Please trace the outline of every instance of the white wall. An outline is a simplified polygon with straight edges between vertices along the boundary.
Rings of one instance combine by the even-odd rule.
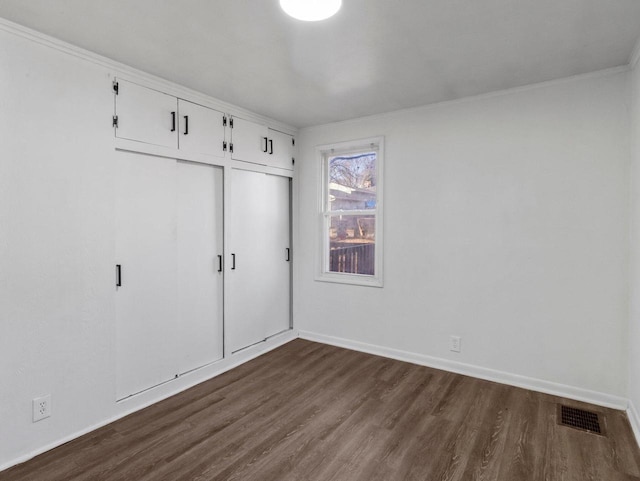
[[[298,329],[308,337],[394,353],[410,353],[442,365],[553,390],[604,403],[623,404],[626,397],[629,203],[628,71],[615,70],[543,85],[392,114],[305,129],[300,133],[298,287],[295,311]],[[358,287],[314,281],[318,230],[318,173],[315,145],[385,135],[385,189],[384,288]],[[463,336],[461,354],[448,351],[450,334]]]
[[[207,379],[298,336],[294,330],[121,402],[116,402],[115,337],[115,194],[114,175],[115,143],[111,120],[115,102],[111,88],[112,76],[121,74],[165,85],[180,92],[188,91],[19,27],[0,19],[0,188],[0,470]],[[32,398],[52,394],[52,417],[32,423]],[[223,159],[226,167],[232,164],[230,159]]]
[[[70,433],[96,422],[96,413],[110,415],[114,412],[113,339],[114,296],[111,291],[114,251],[112,154],[109,114],[113,111],[113,96],[109,91],[109,76],[103,69],[0,30],[0,125],[2,153],[0,164],[0,404],[0,465],[40,444],[52,442],[61,432]],[[52,395],[52,418],[36,423],[31,422],[31,399],[48,393]]]
[[[630,304],[629,345],[629,372],[628,395],[631,402],[630,417],[638,438],[640,441],[640,419],[637,414],[640,407],[640,341],[640,291],[640,157],[640,65],[636,64],[631,74],[631,182],[632,186],[631,203],[631,269]]]

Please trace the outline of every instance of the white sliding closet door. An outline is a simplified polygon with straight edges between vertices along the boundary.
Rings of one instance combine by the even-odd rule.
[[[117,398],[121,399],[161,384],[187,372],[223,358],[223,274],[220,267],[223,237],[222,225],[223,193],[222,169],[208,165],[122,152],[116,157],[116,264],[121,266],[120,286],[116,287],[116,326]]]
[[[228,258],[229,290],[226,321],[225,325],[230,352],[234,352],[264,340],[268,337],[289,328],[290,322],[290,263],[287,259],[287,250],[290,246],[289,234],[290,230],[289,178],[235,169],[232,175],[230,224],[229,228],[230,254]]]
[[[268,228],[264,231],[264,242],[267,253],[264,259],[264,268],[272,281],[265,283],[264,290],[267,303],[264,310],[264,318],[266,337],[272,336],[290,328],[291,270],[290,229],[290,180],[286,177],[265,175],[265,198],[269,200]]]
[[[222,210],[223,206],[222,169],[209,165],[180,161],[177,166],[178,176],[178,231],[177,241],[178,247],[177,261],[178,283],[178,313],[179,333],[177,349],[184,354],[180,359],[178,370],[183,373],[223,358],[223,274],[221,270],[221,260],[223,239]]]
[[[178,326],[175,321],[177,312],[176,291],[176,160],[166,159],[124,152],[120,152],[116,157],[116,261],[121,267],[121,286],[116,288],[116,330],[117,398],[120,399],[171,379],[175,376],[176,357],[175,340],[179,333]]]

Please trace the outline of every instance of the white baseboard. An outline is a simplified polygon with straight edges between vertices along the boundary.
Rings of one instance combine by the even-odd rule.
[[[73,433],[0,465],[0,472],[27,461],[39,455],[107,425],[133,413],[182,392],[232,369],[298,338],[298,330],[292,329],[268,339],[263,343],[257,344],[218,362],[193,371],[175,380],[126,399],[122,400],[116,403],[123,408],[118,414],[79,431]]]
[[[196,371],[185,377],[186,384],[165,385],[164,389],[157,392],[153,390],[147,391],[142,397],[135,396],[119,403],[130,406],[112,417],[50,443],[27,454],[0,465],[0,472],[5,470],[120,419],[126,416],[181,392],[232,369],[291,341],[298,337],[304,339],[434,368],[509,385],[598,405],[626,411],[636,439],[640,445],[640,416],[632,402],[625,398],[598,392],[509,373],[424,355],[306,331],[291,330],[268,340],[263,344],[254,346],[212,366],[215,370],[203,369],[201,374]]]
[[[584,402],[620,410],[626,410],[629,404],[628,399],[621,397],[599,392],[510,373],[425,355],[331,336],[300,330],[299,334],[302,339],[323,343],[407,362],[513,386]]]
[[[640,416],[633,402],[634,401],[629,400],[627,411],[627,415],[638,445],[640,446]]]

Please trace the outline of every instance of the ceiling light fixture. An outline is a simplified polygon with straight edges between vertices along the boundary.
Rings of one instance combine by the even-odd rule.
[[[317,21],[326,19],[336,14],[341,7],[342,0],[280,0],[280,6],[287,14],[294,18],[304,21]]]

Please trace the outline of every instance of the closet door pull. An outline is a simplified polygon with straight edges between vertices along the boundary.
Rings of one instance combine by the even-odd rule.
[[[273,140],[271,139],[269,139],[270,150],[269,154],[272,155],[273,153]]]
[[[286,248],[286,260],[288,263],[291,259],[290,252],[290,248]]]
[[[268,139],[267,137],[263,137],[264,141],[264,148],[263,152],[266,153],[267,153],[268,149]]]
[[[189,118],[188,116],[184,116],[185,124],[185,128],[184,135],[188,135]]]
[[[171,132],[174,132],[176,129],[176,112],[174,111],[171,112],[172,120],[172,125]]]
[[[235,253],[232,253],[232,265],[231,270],[235,270],[236,268],[236,257]]]
[[[119,287],[122,285],[121,266],[122,265],[116,265],[116,286]]]
[[[222,272],[222,255],[218,255],[218,272]]]

